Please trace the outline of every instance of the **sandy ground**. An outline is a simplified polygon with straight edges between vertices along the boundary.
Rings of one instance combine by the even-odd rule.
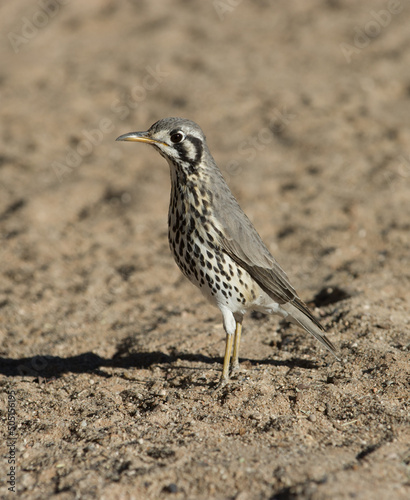
[[[0,495],[31,499],[315,499],[405,499],[410,498],[408,401],[409,291],[410,263],[410,4],[404,0],[359,2],[343,0],[117,2],[111,0],[26,2],[1,2],[0,85],[0,322],[1,424]],[[310,304],[341,352],[341,363],[323,351],[314,339],[274,317],[251,314],[245,320],[239,373],[226,388],[216,390],[225,343],[220,315],[179,272],[168,249],[166,224],[170,182],[167,163],[147,146],[114,142],[119,134],[147,128],[159,117],[182,116],[197,121],[207,134],[209,146],[234,193],[304,300]]]

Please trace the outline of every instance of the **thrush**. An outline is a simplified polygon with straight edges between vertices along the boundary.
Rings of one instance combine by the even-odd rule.
[[[221,311],[226,339],[221,385],[225,384],[229,377],[230,369],[234,372],[239,366],[239,350],[243,318],[246,311],[255,310],[267,314],[277,314],[299,326],[312,335],[338,359],[336,349],[324,334],[324,328],[297,294],[286,274],[272,255],[231,192],[208,148],[205,136],[200,127],[192,121],[180,118],[165,118],[154,123],[148,131],[127,133],[118,137],[116,141],[133,141],[150,144],[168,161],[171,177],[171,191],[168,218],[168,236],[170,247],[176,262],[183,274]]]

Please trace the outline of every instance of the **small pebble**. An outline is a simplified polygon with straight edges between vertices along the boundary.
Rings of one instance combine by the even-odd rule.
[[[178,491],[178,487],[175,483],[171,483],[163,488],[164,491],[171,493],[177,493]]]

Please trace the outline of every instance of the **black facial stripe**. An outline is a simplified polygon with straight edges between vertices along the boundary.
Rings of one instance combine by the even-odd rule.
[[[193,160],[195,164],[199,164],[201,160],[203,151],[203,148],[202,141],[196,137],[188,135],[186,139],[190,140],[194,146],[196,150],[196,152],[194,160]]]
[[[182,162],[188,163],[190,172],[193,173],[196,171],[199,164],[201,160],[203,151],[202,141],[199,139],[189,134],[182,143],[174,144],[173,147],[178,151],[179,157]],[[192,160],[187,154],[185,145],[187,141],[191,142],[195,149],[195,156]]]

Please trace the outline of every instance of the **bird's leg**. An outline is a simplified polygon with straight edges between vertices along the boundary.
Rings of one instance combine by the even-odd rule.
[[[231,368],[231,372],[233,372],[239,369],[239,354],[240,340],[241,338],[242,322],[237,320],[236,325],[233,349],[233,355]]]
[[[218,385],[221,387],[226,384],[229,378],[229,368],[232,348],[233,342],[233,335],[231,334],[226,334],[226,343],[224,359],[223,368],[221,379]]]

